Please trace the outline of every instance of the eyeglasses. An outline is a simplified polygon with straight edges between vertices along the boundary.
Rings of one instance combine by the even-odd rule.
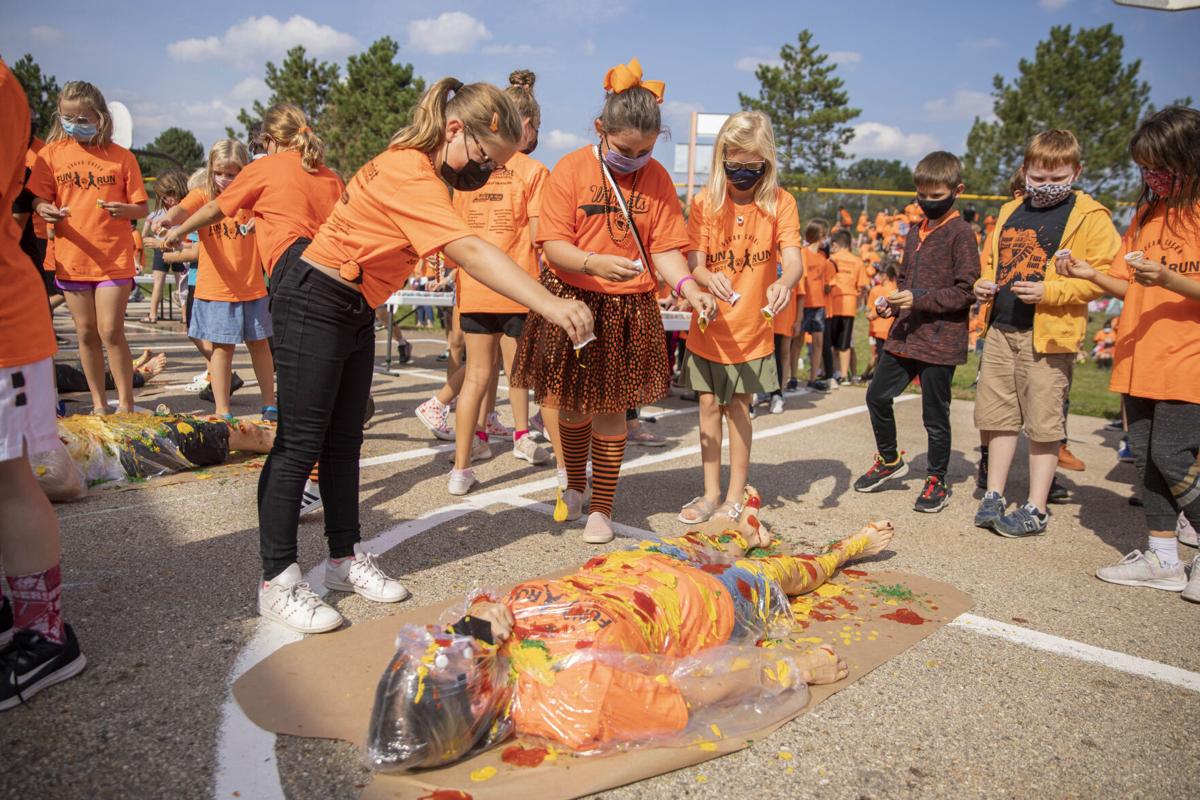
[[[62,114],[58,115],[64,123],[71,124],[88,124],[92,122],[91,118],[87,116],[80,116],[72,117]]]
[[[482,170],[489,172],[495,170],[497,166],[496,162],[490,157],[473,132],[467,127],[466,132],[471,138],[482,155],[484,160],[480,164]]]
[[[748,170],[757,171],[764,169],[767,163],[762,160],[745,162],[741,162],[730,160],[726,160],[723,162],[725,169],[732,171],[740,170],[744,169]]]

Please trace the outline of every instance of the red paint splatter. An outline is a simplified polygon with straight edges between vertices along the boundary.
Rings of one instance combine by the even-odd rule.
[[[420,800],[473,800],[473,796],[460,790],[444,789],[437,789],[432,792],[417,799]]]
[[[728,570],[729,565],[723,564],[705,564],[700,567],[701,571],[711,574],[721,575]]]
[[[753,601],[752,591],[750,585],[742,579],[738,579],[736,584],[740,595],[748,601]]]
[[[594,641],[577,641],[575,647],[578,650],[586,649],[590,648],[594,646]]]
[[[800,562],[804,568],[808,575],[809,582],[816,581],[817,580],[817,570],[814,564],[806,560],[801,560]]]
[[[922,625],[926,620],[907,608],[900,608],[895,611],[888,614],[882,615],[883,618],[892,620],[899,623],[909,625]]]
[[[811,618],[818,621],[831,621],[835,619],[834,615],[825,614],[813,609],[810,614]]]
[[[868,573],[864,571],[857,570],[851,569],[843,569],[842,572],[843,574],[852,576],[857,577],[864,577],[868,575]]]
[[[606,560],[606,556],[598,556],[591,559],[584,564],[584,569],[594,569],[604,564]]]
[[[545,748],[524,748],[519,745],[513,745],[502,751],[502,760],[508,764],[521,767],[537,767],[544,761],[549,751]]]
[[[633,597],[633,601],[636,607],[640,610],[649,618],[653,618],[657,612],[657,607],[652,598],[642,592],[634,592]]]
[[[844,597],[839,596],[834,598],[834,600],[845,608],[851,611],[855,611],[858,610],[858,606],[852,603]]]

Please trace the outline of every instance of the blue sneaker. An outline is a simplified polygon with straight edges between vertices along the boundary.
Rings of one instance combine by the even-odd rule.
[[[1120,446],[1117,454],[1119,462],[1129,463],[1133,463],[1134,458],[1127,438],[1122,438]]]
[[[995,520],[991,529],[996,533],[1007,538],[1024,538],[1044,534],[1047,528],[1048,514],[1043,513],[1027,502],[1009,514],[1004,515]]]
[[[993,529],[997,520],[1004,516],[1007,501],[999,492],[986,492],[974,517],[974,526],[985,529]]]

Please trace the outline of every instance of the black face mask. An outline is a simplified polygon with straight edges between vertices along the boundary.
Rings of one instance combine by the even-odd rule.
[[[464,149],[468,157],[467,163],[461,168],[456,170],[450,166],[444,156],[440,172],[442,178],[453,190],[469,192],[477,190],[486,185],[494,169],[485,166],[481,163],[470,158],[466,143],[466,132],[464,128]],[[449,142],[445,147],[448,153]]]
[[[955,203],[956,198],[953,194],[941,200],[926,200],[918,198],[917,202],[922,211],[928,219],[933,220],[939,219],[949,212]]]
[[[533,140],[528,144],[527,148],[521,151],[524,155],[531,155],[538,146],[539,140],[536,132]]]
[[[762,177],[765,173],[765,167],[756,170],[746,169],[738,169],[732,170],[725,167],[725,172],[727,179],[732,186],[739,190],[747,190],[753,187]]]

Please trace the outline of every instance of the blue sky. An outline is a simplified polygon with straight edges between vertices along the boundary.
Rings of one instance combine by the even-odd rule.
[[[27,52],[60,81],[85,78],[133,110],[136,144],[143,144],[170,124],[192,129],[206,146],[221,136],[239,108],[266,96],[262,65],[298,42],[324,59],[340,61],[385,34],[401,43],[401,56],[429,81],[446,74],[504,84],[512,68],[535,69],[543,119],[538,157],[549,164],[590,137],[590,123],[602,101],[602,77],[607,67],[637,55],[648,77],[667,81],[665,115],[674,135],[655,152],[670,168],[674,143],[686,142],[690,111],[737,111],[737,93],[756,91],[754,64],[771,59],[806,26],[837,62],[853,105],[861,109],[854,154],[914,161],[933,148],[961,151],[973,116],[990,112],[991,79],[997,72],[1009,78],[1054,23],[1093,27],[1111,21],[1125,38],[1127,59],[1138,57],[1157,104],[1200,91],[1200,58],[1195,57],[1200,11],[1168,13],[1120,7],[1108,0],[996,0],[989,2],[760,0],[740,8],[727,3],[632,0],[525,0],[516,3],[373,0],[248,2],[207,5],[116,1],[88,3],[41,0],[0,9],[0,54],[11,63]]]

